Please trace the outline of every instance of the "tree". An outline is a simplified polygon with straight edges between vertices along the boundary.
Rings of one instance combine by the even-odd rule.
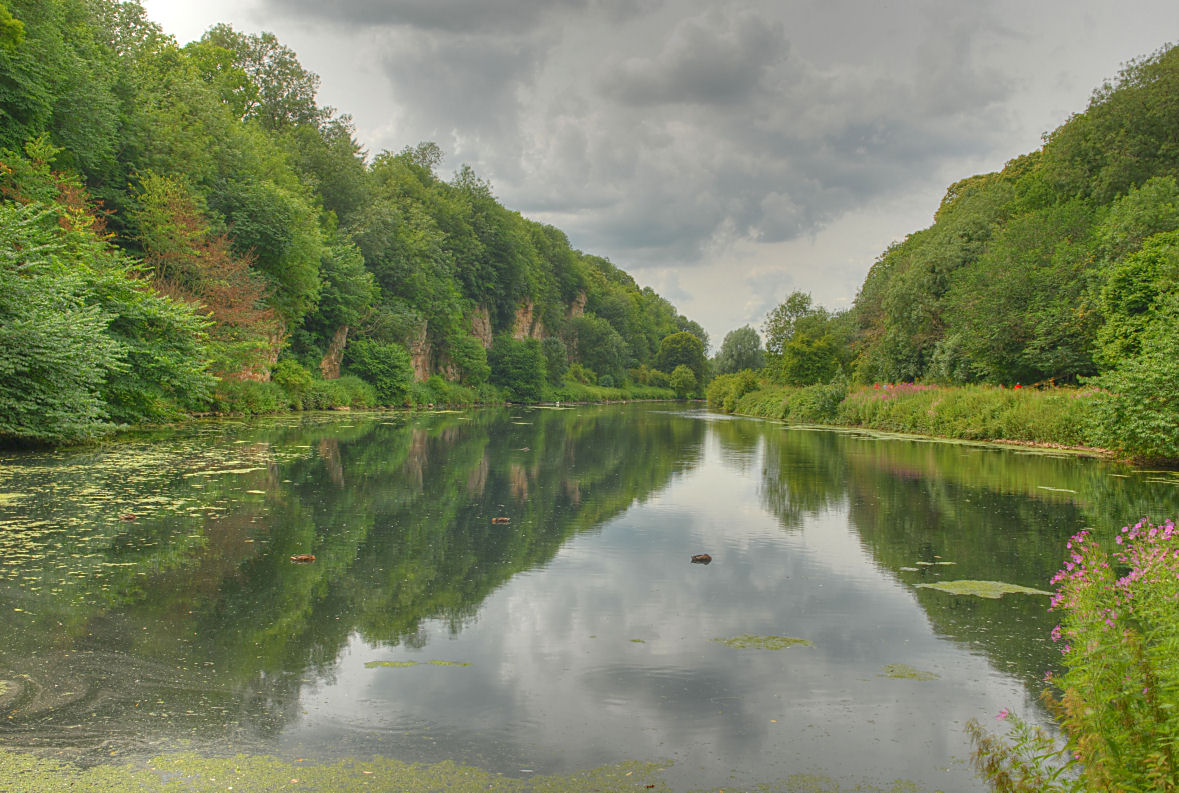
[[[696,375],[690,367],[685,364],[678,364],[670,374],[669,379],[669,384],[675,391],[678,397],[685,398],[694,394],[698,388],[699,382]]]
[[[569,324],[568,334],[570,339],[568,346],[574,360],[593,371],[598,376],[607,375],[620,383],[624,377],[629,354],[629,348],[621,336],[608,321],[599,317],[588,314],[572,320]]]
[[[669,374],[673,372],[676,366],[683,364],[687,366],[695,376],[697,384],[704,383],[706,373],[705,350],[704,343],[695,335],[685,330],[668,336],[661,341],[656,360],[656,368]]]
[[[319,126],[331,113],[318,108],[315,101],[320,82],[319,77],[303,68],[293,50],[279,42],[273,33],[264,32],[258,36],[239,33],[230,26],[224,23],[213,26],[200,40],[233,53],[235,66],[249,78],[253,90],[242,94],[243,117],[257,119],[264,127],[273,130],[286,126],[305,124]]]
[[[748,325],[729,332],[725,337],[716,359],[716,370],[718,374],[734,373],[745,369],[758,370],[765,366],[765,356],[760,337],[753,327]]]
[[[491,371],[491,382],[506,389],[511,400],[522,402],[539,402],[543,397],[546,379],[545,360],[540,343],[537,339],[515,340],[507,335],[496,336],[488,355]]]
[[[349,370],[374,386],[380,403],[384,405],[400,405],[405,403],[414,379],[414,373],[409,353],[403,346],[375,341],[371,339],[360,338],[352,341],[345,350],[344,361]]]
[[[850,361],[849,330],[846,314],[833,314],[821,307],[815,307],[809,294],[795,291],[768,315],[763,331],[766,335],[767,367],[772,380],[793,385],[806,385],[827,382]]]

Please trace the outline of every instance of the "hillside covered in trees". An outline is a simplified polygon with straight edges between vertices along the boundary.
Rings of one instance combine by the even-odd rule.
[[[725,410],[977,438],[1002,437],[1104,446],[1147,459],[1179,460],[1179,335],[1173,328],[1179,312],[1179,46],[1170,46],[1128,64],[1115,79],[1095,91],[1087,108],[1044,137],[1041,149],[1009,161],[1001,171],[971,176],[950,186],[930,226],[889,247],[873,265],[850,310],[835,313],[813,304],[808,294],[793,293],[769,314],[762,328],[766,346],[763,363],[751,327],[726,335],[715,362],[720,375],[709,387],[710,403]],[[1082,385],[1089,388],[1034,412],[985,387],[1037,386]],[[909,412],[879,404],[903,402],[897,390],[866,397],[851,386],[915,383],[979,387],[919,397]],[[772,387],[818,389],[791,395]]]
[[[57,442],[95,437],[119,425],[166,420],[189,412],[461,401],[535,400],[599,386],[665,394],[678,365],[681,394],[699,388],[708,341],[701,327],[606,260],[575,250],[561,230],[526,219],[498,203],[489,184],[465,167],[447,181],[436,172],[443,153],[431,142],[370,156],[357,141],[348,116],[316,103],[318,80],[272,34],[251,35],[220,25],[185,47],[161,32],[135,0],[9,0],[0,3],[0,353],[0,441]]]
[[[931,226],[890,247],[873,266],[856,300],[851,318],[857,334],[855,371],[862,382],[929,380],[950,383],[1073,383],[1088,376],[1120,370],[1167,347],[1174,354],[1179,335],[1169,331],[1179,305],[1179,47],[1169,47],[1127,65],[1116,79],[1094,92],[1088,107],[1045,137],[1042,149],[1010,161],[1002,171],[965,178],[949,188]]]

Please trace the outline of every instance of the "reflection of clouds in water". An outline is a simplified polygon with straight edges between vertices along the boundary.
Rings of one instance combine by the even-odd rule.
[[[429,745],[402,736],[406,730],[452,742],[444,756],[479,762],[509,773],[525,767],[552,774],[633,758],[676,760],[669,779],[691,786],[732,784],[729,768],[751,783],[807,772],[881,781],[907,777],[931,788],[982,790],[965,763],[969,750],[960,725],[1007,705],[1026,705],[1024,689],[963,646],[937,638],[912,592],[882,571],[850,524],[846,503],[805,517],[800,531],[785,533],[776,517],[759,508],[759,468],[734,470],[722,444],[710,436],[701,465],[593,533],[577,536],[545,567],[518,575],[485,600],[474,622],[449,639],[444,624],[430,624],[431,639],[421,651],[367,647],[355,640],[337,668],[337,679],[304,699],[308,714],[287,739],[311,740],[323,730],[342,730],[369,751],[389,752],[391,741],[430,758]],[[798,636],[815,644],[778,651],[730,649],[709,640],[747,633]],[[365,669],[365,660],[437,658],[473,663],[463,668]],[[880,677],[886,664],[903,663],[941,676],[926,682]],[[707,568],[689,564],[690,554],[709,551],[716,561]]]

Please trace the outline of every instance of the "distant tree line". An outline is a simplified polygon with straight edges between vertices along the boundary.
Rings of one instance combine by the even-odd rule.
[[[489,186],[466,166],[447,181],[436,173],[444,155],[433,142],[369,156],[356,139],[349,116],[316,103],[319,80],[272,34],[246,34],[220,24],[183,47],[147,18],[138,0],[0,0],[0,233],[7,237],[0,269],[0,441],[60,442],[102,435],[118,425],[161,420],[196,411],[542,398],[560,394],[593,395],[592,388],[639,389],[671,395],[675,365],[689,365],[696,380],[679,377],[681,395],[699,393],[706,376],[704,365],[660,353],[666,338],[689,334],[708,350],[703,329],[607,260],[574,249],[563,232],[502,207]]]

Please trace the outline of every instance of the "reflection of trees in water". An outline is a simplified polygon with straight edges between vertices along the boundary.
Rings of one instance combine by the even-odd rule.
[[[1110,477],[1111,468],[1097,461],[1029,454],[956,444],[874,439],[846,433],[772,428],[766,430],[766,463],[762,483],[764,503],[788,529],[799,527],[805,518],[846,502],[852,526],[873,558],[899,580],[913,586],[915,595],[939,633],[984,649],[995,667],[1017,674],[1035,688],[1060,657],[1046,635],[1055,621],[1045,597],[1008,595],[996,600],[957,596],[914,586],[918,583],[954,579],[1000,580],[1044,590],[1062,562],[1066,539],[1084,526],[1118,527],[1150,505],[1175,510],[1175,487]]]
[[[483,411],[423,416],[358,416],[226,433],[204,430],[229,458],[248,448],[254,457],[272,452],[267,462],[246,475],[209,478],[198,491],[175,475],[168,488],[224,507],[191,519],[183,532],[151,519],[117,528],[106,561],[119,562],[117,590],[104,589],[85,606],[55,601],[52,592],[40,593],[39,612],[73,615],[73,624],[0,651],[9,678],[20,668],[34,668],[47,640],[74,654],[100,644],[141,664],[176,669],[176,675],[153,675],[105,702],[110,734],[137,735],[145,728],[136,702],[163,700],[170,711],[199,714],[158,723],[164,733],[182,722],[175,734],[231,735],[241,727],[254,734],[274,734],[296,716],[299,691],[307,679],[329,679],[341,649],[358,633],[368,642],[424,646],[426,620],[441,620],[457,633],[476,614],[484,598],[518,572],[546,563],[572,535],[597,525],[649,495],[700,460],[705,424],[641,409],[590,407],[571,411]],[[290,555],[314,553],[315,564],[294,566]],[[510,524],[492,524],[490,518],[503,515]]]

